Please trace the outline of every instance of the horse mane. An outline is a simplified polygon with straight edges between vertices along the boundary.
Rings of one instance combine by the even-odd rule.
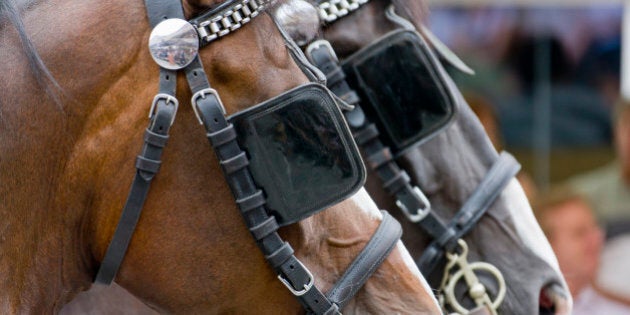
[[[2,0],[0,3],[0,30],[7,26],[7,22],[15,28],[22,44],[22,48],[27,57],[29,66],[39,86],[43,88],[47,95],[51,97],[56,105],[62,110],[61,94],[63,94],[63,90],[44,63],[31,40],[26,32],[24,25],[19,13],[20,10],[14,0]]]
[[[33,43],[26,32],[20,13],[20,9],[15,0],[0,0],[0,31],[11,24],[15,29],[19,37],[22,44],[22,48],[28,60],[29,67],[38,84],[52,99],[59,109],[63,111],[62,96],[66,96],[63,89],[42,60]],[[23,4],[29,9],[40,1],[34,0],[30,0]],[[272,6],[268,6],[265,11],[285,2],[287,0],[277,0]]]

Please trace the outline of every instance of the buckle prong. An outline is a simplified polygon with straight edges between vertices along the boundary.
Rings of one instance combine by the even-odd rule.
[[[339,60],[336,54],[329,41],[325,40],[317,40],[308,45],[308,46],[306,50],[306,54],[312,62],[312,51],[314,50],[322,47],[326,49],[330,55],[334,58],[334,61],[338,63],[340,61]]]
[[[226,115],[226,111],[224,106],[219,96],[217,91],[211,88],[206,88],[197,92],[192,96],[191,100],[191,104],[193,108],[193,110],[201,126],[202,124],[203,126],[203,120],[202,122],[201,116],[197,107],[197,102],[199,98],[206,98],[206,96],[211,94],[215,96],[217,100],[223,115]]]
[[[411,222],[416,223],[422,220],[428,215],[431,210],[431,205],[428,199],[417,186],[414,186],[412,190],[414,196],[424,204],[424,207],[420,207],[416,210],[416,214],[412,214],[405,204],[398,200],[396,201],[396,205],[398,206]]]
[[[292,285],[289,282],[289,281],[284,278],[283,278],[281,274],[278,275],[278,279],[285,285],[294,296],[301,296],[305,294],[313,287],[314,283],[314,278],[310,271],[298,260],[297,262],[301,265],[302,269],[305,270],[309,278],[309,282],[308,283],[304,285],[303,289],[298,291],[299,290],[294,289]]]
[[[175,113],[177,112],[178,108],[178,100],[173,96],[169,94],[163,93],[158,93],[154,98],[151,105],[148,117],[152,119],[159,100],[164,100],[167,104],[172,103],[175,108]],[[175,115],[173,115],[173,117],[171,121],[171,127],[175,119]]]

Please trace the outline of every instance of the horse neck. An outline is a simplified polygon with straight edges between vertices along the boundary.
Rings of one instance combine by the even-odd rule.
[[[85,194],[84,180],[92,175],[90,171],[76,173],[75,149],[88,125],[94,123],[90,118],[100,103],[121,101],[101,99],[134,58],[146,30],[138,4],[121,1],[104,4],[98,1],[49,1],[39,3],[35,9],[20,11],[26,32],[34,44],[42,59],[63,90],[59,94],[61,101],[55,102],[35,78],[13,24],[5,24],[0,30],[0,37],[3,43],[0,50],[5,62],[0,65],[3,75],[0,84],[5,87],[0,104],[0,171],[2,184],[0,188],[0,213],[3,223],[0,227],[0,307],[1,313],[41,313],[50,311],[47,307],[55,304],[58,308],[69,298],[68,293],[89,285],[91,281],[84,271],[88,267],[83,236],[90,196]]]

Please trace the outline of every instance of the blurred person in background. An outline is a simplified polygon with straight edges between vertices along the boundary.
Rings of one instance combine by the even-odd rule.
[[[615,105],[614,116],[614,144],[616,159],[607,165],[597,169],[570,179],[567,183],[577,191],[585,195],[593,206],[594,211],[598,218],[606,227],[608,240],[604,249],[603,257],[608,258],[600,266],[597,279],[598,286],[613,294],[618,298],[630,301],[630,268],[627,267],[630,262],[630,214],[630,101],[620,101]]]
[[[587,197],[594,208],[594,212],[600,221],[606,225],[609,232],[609,237],[630,232],[630,101],[619,101],[615,107],[613,119],[614,123],[613,132],[616,159],[607,165],[584,174],[581,174],[569,179],[568,184],[574,189]]]
[[[557,257],[562,272],[566,280],[574,300],[573,315],[630,315],[630,305],[621,300],[614,299],[611,294],[596,285],[596,279],[604,240],[603,231],[597,223],[588,200],[566,186],[552,188],[547,194],[541,196],[534,204],[534,212]]]

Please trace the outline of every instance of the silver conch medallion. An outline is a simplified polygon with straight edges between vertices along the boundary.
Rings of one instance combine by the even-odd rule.
[[[150,34],[149,43],[149,49],[152,56],[158,65],[166,69],[175,70],[183,69],[194,60],[198,53],[199,47],[199,41],[197,32],[192,24],[182,19],[172,18],[163,21],[156,25]]]

